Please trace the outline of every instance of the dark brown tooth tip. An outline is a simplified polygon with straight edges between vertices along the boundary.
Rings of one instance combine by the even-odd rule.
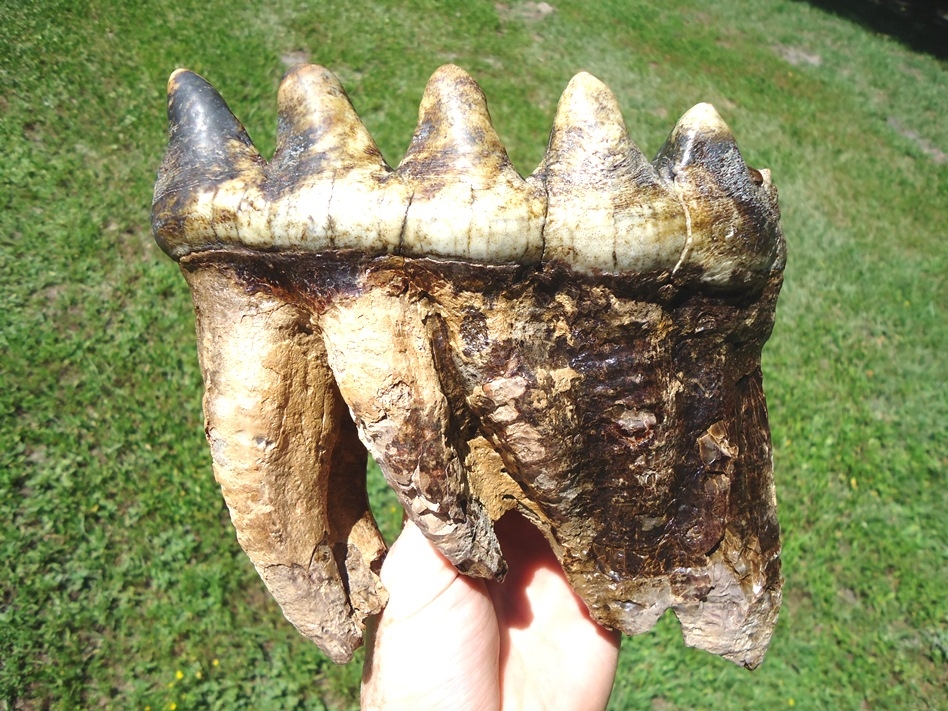
[[[654,161],[656,167],[663,176],[672,180],[679,179],[680,174],[696,166],[705,169],[718,182],[723,184],[742,183],[748,180],[747,169],[731,130],[711,104],[701,103],[689,110],[677,123]]]
[[[326,68],[316,65],[298,65],[288,72],[281,83],[278,96],[279,121],[277,143],[271,174],[278,173],[291,183],[300,178],[302,174],[311,174],[321,170],[345,171],[358,163],[380,168],[385,164],[374,141],[357,114],[339,80]]]
[[[687,251],[682,258],[683,273],[696,270],[701,281],[716,288],[727,289],[761,287],[772,268],[782,268],[781,237],[775,192],[763,184],[763,176],[753,174],[744,161],[731,130],[711,104],[703,103],[692,108],[680,119],[654,161],[654,165],[663,179],[676,186],[690,217],[691,234]]]
[[[168,87],[169,144],[158,173],[152,211],[152,227],[157,242],[164,251],[176,259],[190,252],[211,246],[213,230],[197,228],[191,219],[194,205],[202,194],[213,192],[225,183],[239,179],[249,184],[258,182],[265,162],[260,156],[247,133],[218,92],[204,79],[191,71],[179,69],[170,76]]]
[[[190,166],[201,166],[211,170],[228,171],[231,167],[226,159],[231,154],[242,150],[257,157],[257,151],[243,126],[231,111],[221,95],[203,78],[191,71],[179,69],[170,76],[168,88],[168,116],[170,128],[170,139],[169,152],[178,151]],[[230,141],[236,141],[240,146],[227,146]]]

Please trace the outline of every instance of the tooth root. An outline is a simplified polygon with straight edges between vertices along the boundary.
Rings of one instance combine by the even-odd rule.
[[[545,181],[548,198],[544,261],[561,260],[584,272],[639,273],[671,270],[676,264],[687,238],[686,220],[679,202],[662,184],[656,171],[628,136],[616,97],[601,81],[585,72],[572,79],[560,99],[546,156],[532,179]]]
[[[290,70],[281,84],[278,97],[279,121],[277,149],[269,170],[268,192],[275,203],[271,211],[271,227],[276,240],[275,246],[319,251],[325,249],[358,249],[373,254],[390,253],[396,251],[408,201],[408,188],[392,175],[376,144],[355,111],[338,79],[328,69],[315,65],[300,65]]]
[[[782,256],[779,252],[782,241],[775,190],[762,179],[756,182],[741,155],[731,130],[711,105],[704,103],[694,107],[679,120],[654,162],[661,176],[677,190],[689,215],[691,238],[681,266],[690,272],[697,272],[703,282],[717,287],[732,288],[762,282],[773,268],[782,269]]]
[[[215,477],[219,482],[241,545],[289,620],[337,662],[347,661],[361,643],[366,618],[381,611],[388,597],[377,575],[385,547],[369,511],[364,487],[366,450],[360,444],[329,370],[320,334],[311,328],[309,315],[291,304],[245,286],[236,268],[195,257],[182,259],[182,267],[194,297],[197,317],[198,346],[205,386],[206,431],[212,453]]]
[[[419,112],[419,121],[410,146],[397,171],[413,192],[406,219],[402,252],[409,255],[451,257],[493,263],[503,262],[536,263],[542,255],[542,233],[545,199],[538,186],[525,182],[514,169],[492,125],[483,93],[471,76],[456,66],[448,65],[436,71],[427,84]]]
[[[419,303],[403,298],[394,298],[378,286],[366,289],[362,296],[350,299],[336,299],[320,319],[330,364],[342,395],[351,410],[362,437],[408,515],[448,560],[466,574],[500,580],[507,569],[487,510],[469,491],[467,472],[461,455],[458,428],[451,425],[452,411],[443,391],[430,340],[426,336],[426,322],[436,317]],[[392,276],[379,273],[377,279],[387,283]]]
[[[262,204],[259,188],[263,178],[264,162],[241,124],[234,116],[218,92],[203,78],[188,70],[177,70],[169,79],[168,90],[169,146],[159,171],[152,212],[153,228],[156,240],[165,252],[176,259],[188,253],[241,242],[239,231],[251,242],[261,239],[268,241],[268,236],[260,231],[261,226],[249,214],[246,208]],[[237,217],[239,208],[244,217]]]

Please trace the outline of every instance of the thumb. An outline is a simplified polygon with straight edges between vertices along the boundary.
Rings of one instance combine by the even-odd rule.
[[[411,617],[437,600],[459,576],[458,571],[433,545],[413,522],[407,520],[398,538],[390,550],[381,568],[380,577],[389,594],[389,601],[383,615],[387,621],[401,620]]]
[[[499,707],[499,634],[494,609],[483,582],[462,575],[439,553],[414,524],[408,522],[383,563],[381,578],[389,593],[389,602],[378,621],[374,634],[370,633],[362,683],[362,708],[391,711],[426,709],[490,709]]]

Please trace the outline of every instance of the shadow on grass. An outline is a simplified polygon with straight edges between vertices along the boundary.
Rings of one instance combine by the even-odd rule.
[[[810,4],[862,25],[872,31],[890,36],[916,51],[930,54],[942,60],[948,59],[948,0],[806,0]]]

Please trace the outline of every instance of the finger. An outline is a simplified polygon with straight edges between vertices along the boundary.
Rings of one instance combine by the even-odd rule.
[[[482,581],[460,575],[412,523],[408,522],[383,565],[381,577],[389,593],[389,605],[383,613],[372,638],[363,673],[362,704],[364,709],[385,709],[389,711],[424,709],[490,709],[498,707],[498,632],[492,604]]]
[[[585,605],[573,591],[547,541],[537,529],[519,514],[508,514],[495,525],[510,567],[505,583],[487,585],[497,611],[501,644],[500,657],[501,694],[510,707],[541,707],[549,709],[596,709],[605,707],[614,681],[620,638],[619,632],[607,630],[592,620]]]
[[[425,537],[412,521],[407,520],[401,533],[389,552],[383,564],[380,575],[383,584],[389,593],[389,602],[384,613],[386,620],[393,621],[409,618],[429,605],[443,594],[459,576],[456,569]]]

